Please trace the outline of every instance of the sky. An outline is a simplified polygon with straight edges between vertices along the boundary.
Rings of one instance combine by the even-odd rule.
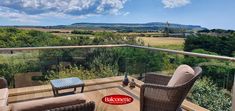
[[[183,24],[192,25],[199,25],[203,27],[210,28],[231,29],[235,30],[235,0],[0,0],[0,25],[38,25],[42,26],[61,25],[68,25],[74,23],[84,22],[97,23],[137,23],[160,22],[166,22]]]

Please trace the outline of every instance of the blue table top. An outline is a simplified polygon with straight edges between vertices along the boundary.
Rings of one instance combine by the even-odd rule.
[[[58,88],[67,87],[71,86],[80,85],[84,84],[84,82],[78,78],[76,77],[71,77],[73,78],[68,78],[58,79],[52,80],[50,81],[53,86],[53,87]]]

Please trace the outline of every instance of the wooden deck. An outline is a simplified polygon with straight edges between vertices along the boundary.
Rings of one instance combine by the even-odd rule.
[[[140,90],[139,86],[144,83],[135,79],[136,84],[137,82],[137,87],[133,89],[131,89],[128,87],[124,87],[120,84],[123,78],[123,76],[120,76],[116,77],[112,77],[99,79],[89,80],[84,80],[85,84],[84,93],[76,93],[79,94],[83,94],[89,102],[89,100],[95,101],[96,105],[96,110],[99,111],[139,111],[139,96]],[[37,86],[21,88],[10,89],[9,94],[9,98],[8,102],[9,104],[9,108],[10,108],[12,104],[19,102],[26,101],[34,100],[38,99],[47,98],[53,97],[53,94],[51,90],[51,86],[49,85],[43,85],[41,86]],[[132,103],[125,105],[109,105],[102,102],[101,100],[104,96],[111,95],[113,94],[121,94],[128,95],[134,98],[134,100]],[[183,108],[188,111],[207,111],[207,110],[186,100],[185,100],[182,105]],[[77,91],[80,92],[79,88]]]

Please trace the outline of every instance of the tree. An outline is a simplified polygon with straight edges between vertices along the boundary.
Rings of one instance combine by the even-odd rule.
[[[185,40],[185,45],[184,50],[187,51],[191,51],[195,49],[203,49],[207,51],[214,52],[220,55],[232,56],[232,54],[235,49],[235,36],[225,36],[221,37],[217,36],[201,35],[193,35],[189,37]]]

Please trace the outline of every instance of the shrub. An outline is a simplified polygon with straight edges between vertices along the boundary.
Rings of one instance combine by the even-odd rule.
[[[28,62],[22,63],[8,63],[10,64],[6,63],[0,64],[0,77],[5,77],[5,78],[8,82],[9,86],[13,86],[14,85],[13,80],[14,82],[14,75],[17,73],[27,72],[34,71],[38,71],[39,69],[38,63],[37,65],[35,62],[29,61]]]
[[[203,73],[201,74],[205,77],[210,77],[213,82],[220,88],[224,88],[228,90],[232,90],[231,89],[233,85],[234,76],[235,68],[231,66],[228,64],[221,63],[217,62],[213,63],[212,61],[212,63],[205,65],[201,66],[203,69]]]
[[[212,111],[231,111],[231,108],[232,104],[231,99],[232,99],[230,94],[228,94],[223,90],[219,90],[219,88],[215,85],[211,79],[207,78],[203,78],[203,79],[197,81],[193,88],[192,89],[189,96],[189,100],[190,98],[192,102],[197,104],[203,107]]]
[[[210,60],[205,58],[195,57],[185,56],[185,58],[183,62],[183,63],[187,64],[191,66],[198,66],[200,63],[212,61]],[[193,50],[192,51],[192,52],[197,53],[205,54],[214,55],[219,55],[213,52],[210,52],[203,49],[195,49]]]
[[[232,66],[235,64],[231,63],[231,64],[228,62],[216,60],[203,58],[195,57],[190,57],[186,56],[183,62],[185,64],[187,64],[191,66],[201,66],[203,69],[203,73],[201,74],[205,77],[210,77],[217,86],[221,88],[225,88],[229,90],[231,90],[233,83],[233,77],[235,70],[235,68]],[[211,55],[217,55],[216,53],[207,51],[202,49],[196,49],[192,51],[196,53],[202,53]]]

